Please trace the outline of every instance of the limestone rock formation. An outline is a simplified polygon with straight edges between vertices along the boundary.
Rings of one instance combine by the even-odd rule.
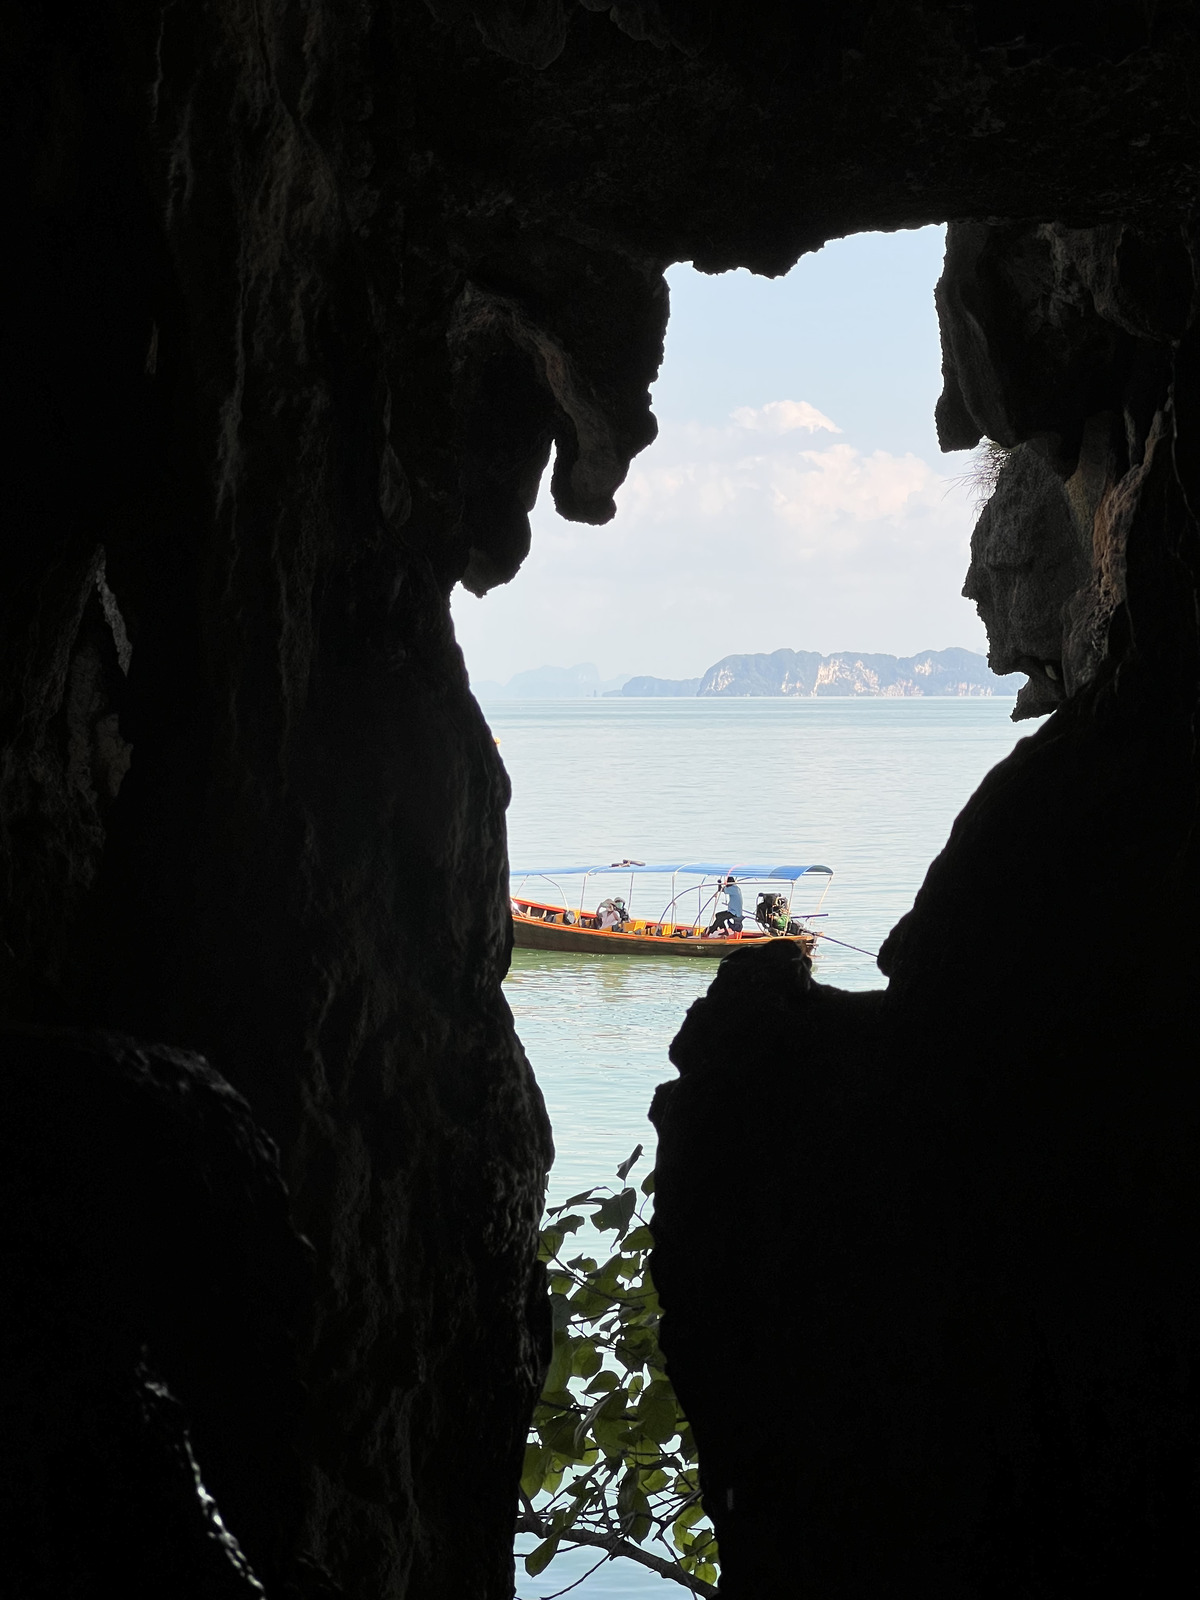
[[[926,652],[904,659],[884,653],[842,652],[827,656],[784,649],[772,652],[726,657],[707,670],[697,692],[701,695],[733,697],[761,695],[795,697],[848,696],[961,696],[1012,693],[1011,686],[989,669],[983,658],[961,648]]]
[[[975,602],[989,634],[989,662],[996,671],[1027,673],[1027,680],[1019,694],[1014,719],[1043,715],[1053,710],[1086,675],[1092,661],[1072,661],[1068,681],[1064,640],[1064,611],[1090,577],[1091,517],[1075,520],[1064,479],[1049,466],[1035,445],[1023,444],[1009,452],[972,535],[972,559],[962,593]]]
[[[312,1275],[287,1317],[305,1384],[296,1463],[275,1465],[259,1411],[204,1407],[205,1384],[136,1373],[112,1417],[113,1450],[152,1434],[167,1498],[186,1430],[200,1463],[259,1461],[275,1552],[243,1496],[212,1491],[255,1570],[318,1574],[355,1597],[508,1596],[515,1482],[545,1324],[533,1243],[551,1143],[541,1100],[499,988],[509,953],[502,764],[467,686],[447,607],[456,581],[482,593],[520,567],[537,478],[553,447],[552,495],[567,517],[602,523],[633,454],[654,437],[648,390],[662,356],[668,263],[779,273],[830,237],[954,218],[943,290],[945,442],[1029,446],[1064,483],[1087,571],[1062,568],[1058,512],[1046,550],[997,503],[976,571],[1000,648],[1062,667],[1063,705],[972,802],[889,949],[887,1003],[787,998],[834,1021],[770,1070],[790,1074],[783,1099],[756,1098],[780,1168],[812,1155],[802,1237],[853,1281],[836,1316],[837,1271],[805,1312],[804,1371],[830,1427],[803,1429],[806,1481],[827,1486],[792,1517],[830,1594],[922,1588],[1068,1594],[1125,1581],[1138,1543],[1165,1571],[1191,1494],[1194,1106],[1175,1040],[1192,1033],[1193,875],[1199,395],[1194,277],[1196,14],[1191,3],[728,5],[686,0],[414,0],[13,3],[2,52],[10,291],[5,307],[5,582],[0,592],[0,1019],[10,1025],[103,1027],[204,1052],[278,1146],[294,1227],[312,1242]],[[712,1170],[684,1083],[665,1125],[663,1284],[679,1384],[701,1439],[734,1594],[758,1592],[778,1521],[734,1532],[721,1503],[731,1414],[690,1282],[714,1249],[688,1199]],[[65,1327],[86,1287],[47,1249],[38,1270]],[[1125,932],[1110,884],[1139,876],[1138,913],[1173,957]],[[854,1183],[889,1139],[905,1152],[896,1182]],[[139,1317],[170,1285],[126,1273],[120,1292]],[[142,1149],[127,1170],[151,1205],[159,1177]],[[31,1115],[48,1150],[66,1133],[46,1104]],[[794,1098],[816,1050],[824,1090]],[[167,1242],[172,1274],[188,1283],[189,1256]],[[916,1508],[900,1533],[884,1503]]]
[[[983,657],[962,649],[923,652],[918,656],[902,659],[886,653],[845,652],[830,656],[782,649],[771,652],[732,655],[720,659],[700,679],[670,680],[642,676],[628,680],[620,690],[610,692],[625,697],[723,696],[729,698],[753,696],[786,697],[851,696],[915,697],[933,695],[967,696],[1012,693],[1012,685],[990,670]]]
[[[679,680],[658,678],[651,676],[636,676],[631,678],[618,690],[608,691],[608,697],[637,698],[680,698],[695,697],[702,679],[696,678]]]

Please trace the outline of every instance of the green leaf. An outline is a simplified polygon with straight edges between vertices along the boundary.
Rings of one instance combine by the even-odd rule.
[[[617,1167],[616,1174],[623,1183],[630,1171],[640,1158],[643,1153],[643,1146],[639,1143],[628,1158]]]
[[[590,1430],[594,1432],[595,1426],[600,1419],[623,1419],[623,1397],[618,1393],[600,1397],[585,1416],[579,1418],[573,1432],[572,1446],[577,1455],[583,1453]]]
[[[641,1434],[639,1430],[630,1430],[634,1437],[626,1452],[629,1459],[640,1466],[657,1464],[661,1459],[661,1451],[658,1444]]]
[[[619,1235],[624,1233],[628,1227],[637,1203],[636,1191],[631,1188],[625,1188],[617,1195],[604,1200],[593,1213],[592,1220],[593,1226],[602,1231],[616,1229]]]
[[[536,1577],[546,1568],[557,1553],[559,1542],[558,1537],[552,1537],[545,1540],[532,1552],[525,1557],[524,1563],[527,1574],[532,1577]]]
[[[614,1353],[619,1361],[630,1370],[641,1370],[655,1351],[656,1341],[644,1330],[636,1329],[619,1339],[614,1348]]]
[[[651,1509],[647,1498],[638,1481],[637,1474],[631,1471],[624,1476],[617,1497],[617,1509],[621,1531],[637,1543],[643,1542],[651,1528]]]
[[[553,1355],[544,1386],[543,1393],[554,1392],[566,1389],[568,1380],[571,1374],[572,1342],[566,1333],[558,1329],[554,1334]],[[552,1306],[555,1300],[560,1297],[552,1297]]]
[[[592,1433],[599,1448],[606,1458],[623,1458],[628,1444],[628,1430],[625,1424],[601,1417],[592,1424]]]
[[[661,1312],[647,1260],[654,1243],[652,1227],[643,1220],[637,1191],[628,1185],[616,1193],[601,1187],[590,1189],[551,1211],[541,1241],[556,1254],[548,1273],[555,1335],[550,1368],[524,1456],[521,1485],[528,1498],[543,1495],[544,1540],[526,1561],[526,1571],[537,1577],[561,1548],[573,1547],[571,1527],[616,1530],[640,1545],[661,1528],[674,1543],[681,1571],[718,1571],[717,1544],[696,1492],[695,1443],[667,1376],[658,1336]],[[608,1259],[579,1255],[563,1267],[557,1253],[564,1237],[589,1225],[611,1235]],[[623,1182],[642,1153],[636,1150],[618,1172]],[[640,1184],[643,1196],[654,1192],[653,1172]],[[589,1215],[567,1214],[578,1203]]]
[[[563,1237],[562,1233],[555,1229],[546,1229],[541,1232],[538,1256],[538,1260],[547,1261],[556,1255],[562,1243]]]
[[[541,1491],[543,1482],[551,1454],[544,1446],[532,1441],[526,1444],[521,1480],[521,1487],[525,1494],[531,1499]]]
[[[591,1340],[581,1339],[576,1344],[572,1359],[572,1372],[575,1377],[590,1378],[598,1372],[602,1365],[602,1357]]]
[[[684,1507],[675,1519],[673,1526],[673,1533],[677,1545],[681,1548],[685,1547],[681,1540],[686,1531],[702,1520],[705,1515],[702,1502],[697,1499]],[[695,1541],[689,1536],[685,1545],[689,1546]]]
[[[589,1321],[597,1320],[616,1304],[614,1296],[602,1294],[585,1287],[580,1289],[570,1298],[570,1304],[575,1314]]]
[[[572,1196],[559,1206],[548,1210],[547,1214],[554,1217],[574,1205],[590,1201],[595,1193],[595,1186]]]
[[[575,1404],[574,1398],[567,1389],[553,1390],[548,1388],[544,1391],[535,1410],[535,1418],[541,1423],[573,1409]]]
[[[545,1444],[556,1455],[566,1460],[578,1461],[582,1454],[582,1446],[575,1441],[581,1415],[576,1410],[570,1409],[540,1423],[538,1431]]]
[[[588,1287],[594,1292],[612,1295],[618,1289],[618,1280],[623,1259],[619,1252],[609,1258],[602,1267],[588,1276]]]
[[[677,1407],[673,1395],[659,1393],[655,1395],[653,1384],[640,1406],[637,1413],[639,1427],[646,1437],[661,1444],[674,1437],[679,1430]]]

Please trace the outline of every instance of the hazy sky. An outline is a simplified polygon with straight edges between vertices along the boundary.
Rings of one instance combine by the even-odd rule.
[[[593,661],[604,677],[625,673],[694,677],[726,653],[780,649],[884,651],[902,655],[951,646],[987,650],[974,607],[960,597],[973,518],[970,493],[954,481],[969,457],[938,452],[932,413],[940,388],[940,357],[932,290],[941,268],[943,229],[921,231],[856,236],[805,257],[786,278],[772,281],[742,271],[709,278],[681,265],[670,270],[671,312],[663,369],[652,394],[659,439],[632,463],[613,522],[599,528],[564,522],[553,510],[547,479],[532,517],[534,548],[516,579],[480,600],[459,588],[452,599],[455,624],[473,679],[505,679],[526,668]]]

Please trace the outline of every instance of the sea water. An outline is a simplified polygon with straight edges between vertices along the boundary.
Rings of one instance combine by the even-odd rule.
[[[509,858],[519,868],[615,861],[735,860],[831,866],[835,872],[823,904],[815,972],[819,980],[855,991],[885,986],[872,955],[911,902],[960,809],[986,774],[1031,727],[1011,723],[1011,698],[585,700],[491,704],[483,707],[512,780]],[[559,954],[517,950],[504,989],[550,1112],[557,1154],[550,1182],[550,1202],[614,1178],[614,1169],[640,1142],[646,1149],[635,1178],[653,1163],[653,1130],[645,1117],[655,1085],[674,1076],[666,1052],[688,1006],[712,981],[716,964],[702,959]],[[575,1592],[584,1600],[649,1600],[687,1591],[620,1560],[605,1564]],[[518,1565],[517,1594],[530,1600],[562,1590],[593,1562],[565,1554],[534,1580]],[[670,887],[638,879],[633,913],[661,916]],[[615,892],[629,899],[628,877],[589,880],[586,907]],[[820,890],[812,879],[797,886],[795,906],[809,910]],[[746,911],[752,915],[756,888],[747,886]]]

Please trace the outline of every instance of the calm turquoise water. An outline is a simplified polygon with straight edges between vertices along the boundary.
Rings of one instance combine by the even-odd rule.
[[[509,820],[510,860],[518,866],[624,859],[750,858],[828,864],[836,871],[817,928],[871,952],[910,905],[954,818],[985,773],[1011,749],[1023,731],[1009,720],[1012,700],[704,700],[671,701],[554,701],[484,706],[514,785]],[[555,955],[516,950],[505,993],[546,1099],[557,1144],[550,1200],[611,1179],[616,1165],[640,1142],[652,1160],[653,1134],[645,1115],[655,1085],[674,1075],[665,1051],[689,1003],[704,991],[715,973],[712,963],[665,958]],[[678,1586],[615,1561],[573,1592],[592,1600],[684,1594]],[[822,942],[817,963],[818,978],[851,990],[881,987],[884,981],[870,957]],[[544,1596],[562,1588],[591,1564],[563,1556],[535,1581],[518,1566],[518,1596]],[[588,899],[628,890],[628,883],[608,878]],[[661,915],[666,893],[643,906],[647,915]]]

